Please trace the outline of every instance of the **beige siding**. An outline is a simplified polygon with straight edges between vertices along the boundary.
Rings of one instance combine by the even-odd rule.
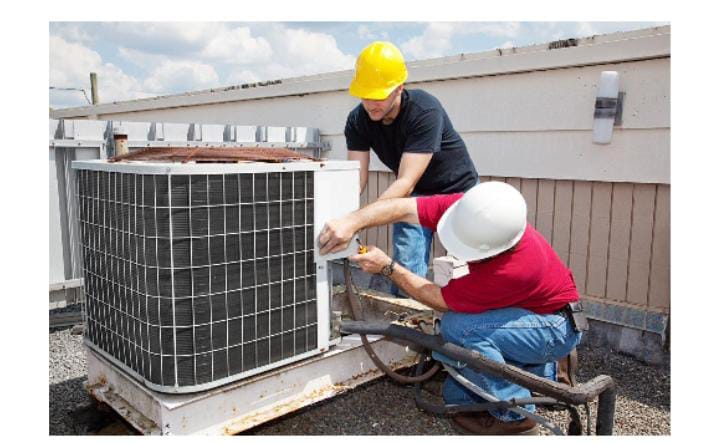
[[[609,237],[612,184],[595,182],[592,187],[591,206],[590,240],[587,261],[588,261],[586,291],[588,295],[599,297],[604,297],[606,289],[607,269],[607,260]]]
[[[553,247],[565,264],[569,264],[570,241],[572,214],[573,182],[569,181],[557,181],[555,185],[555,202],[553,216],[552,243]]]
[[[655,213],[655,220],[653,234],[652,254],[649,285],[649,305],[655,307],[669,308],[670,304],[670,192],[669,186],[658,186]]]
[[[607,297],[612,300],[619,301],[626,301],[628,267],[630,243],[631,221],[633,184],[617,183],[613,185],[612,196],[611,219],[608,259],[607,282]]]
[[[520,190],[524,197],[526,201],[527,207],[527,212],[528,222],[534,226],[536,225],[537,203],[537,197],[538,181],[535,179],[522,179],[521,187]]]
[[[586,286],[587,280],[587,262],[589,247],[591,206],[592,186],[592,182],[573,182],[573,195],[571,229],[570,250],[569,266],[573,272],[578,290],[583,294],[587,294]]]
[[[649,278],[651,255],[651,249],[653,238],[653,231],[655,204],[655,198],[657,186],[649,184],[636,184],[633,193],[633,201],[632,222],[628,276],[627,300],[629,304],[644,305],[648,303]]]
[[[535,228],[545,237],[548,242],[553,243],[552,237],[555,196],[555,182],[557,181],[541,179],[538,184],[537,209]]]

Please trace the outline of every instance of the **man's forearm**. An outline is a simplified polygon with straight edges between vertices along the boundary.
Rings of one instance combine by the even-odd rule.
[[[396,198],[401,198],[409,196],[412,192],[415,184],[411,181],[403,178],[399,178],[392,183],[378,198],[378,200],[382,200]]]
[[[396,199],[389,199],[379,200],[356,211],[350,214],[350,218],[353,224],[353,233],[365,228],[383,225],[401,221],[415,223],[417,223],[417,214],[415,198],[398,198]]]
[[[395,263],[393,272],[390,276],[390,279],[407,294],[416,300],[438,311],[448,311],[448,307],[443,299],[440,287],[426,279],[416,275],[398,264]]]

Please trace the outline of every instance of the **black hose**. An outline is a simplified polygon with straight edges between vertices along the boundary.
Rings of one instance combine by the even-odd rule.
[[[366,335],[360,333],[360,337],[364,348],[374,364],[392,379],[401,384],[412,384],[422,382],[431,378],[440,370],[441,366],[438,362],[424,374],[417,376],[405,376],[398,373],[389,368],[376,354],[367,339]],[[354,320],[361,321],[361,310],[358,297],[355,293],[353,287],[351,274],[348,260],[344,259],[343,263],[346,292],[351,314]]]
[[[349,321],[342,323],[341,330],[347,333],[368,334],[379,334],[411,342],[427,349],[439,352],[451,359],[465,362],[471,369],[505,379],[534,391],[566,403],[577,405],[591,401],[601,395],[598,401],[603,420],[601,431],[608,432],[612,429],[615,401],[616,386],[612,378],[605,375],[598,376],[583,384],[572,387],[550,380],[513,366],[499,363],[473,350],[466,349],[455,344],[444,341],[440,336],[427,334],[400,325],[379,323],[370,323]]]

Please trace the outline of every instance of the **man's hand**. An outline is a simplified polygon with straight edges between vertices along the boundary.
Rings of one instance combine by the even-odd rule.
[[[362,269],[364,271],[368,273],[375,274],[380,273],[383,267],[391,263],[390,257],[380,249],[374,246],[367,246],[368,250],[367,253],[359,254],[349,257],[349,260],[358,264]]]
[[[343,218],[331,220],[327,222],[321,231],[318,240],[321,255],[338,252],[348,247],[354,233],[352,220],[347,216]]]

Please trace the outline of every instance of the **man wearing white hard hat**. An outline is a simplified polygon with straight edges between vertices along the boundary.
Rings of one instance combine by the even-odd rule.
[[[557,361],[569,354],[579,343],[586,326],[576,314],[579,296],[571,273],[541,234],[526,222],[527,212],[524,198],[514,187],[501,182],[486,182],[475,186],[465,193],[377,201],[340,219],[328,221],[318,239],[322,254],[345,249],[355,233],[364,228],[400,221],[419,224],[438,233],[439,239],[450,255],[468,264],[468,274],[451,280],[442,287],[399,266],[380,249],[369,245],[367,252],[349,258],[367,272],[382,274],[413,298],[438,311],[444,312],[441,323],[441,335],[446,340],[477,351],[498,362],[511,364],[548,378],[557,379],[559,375]],[[535,421],[505,409],[459,414],[451,419],[453,426],[462,433],[481,434],[537,434]],[[531,396],[527,389],[500,378],[478,373],[465,367],[460,373],[489,394],[501,400],[525,398]],[[448,377],[443,387],[443,398],[447,404],[469,404],[485,401]],[[527,406],[528,410],[534,411],[534,406]]]

